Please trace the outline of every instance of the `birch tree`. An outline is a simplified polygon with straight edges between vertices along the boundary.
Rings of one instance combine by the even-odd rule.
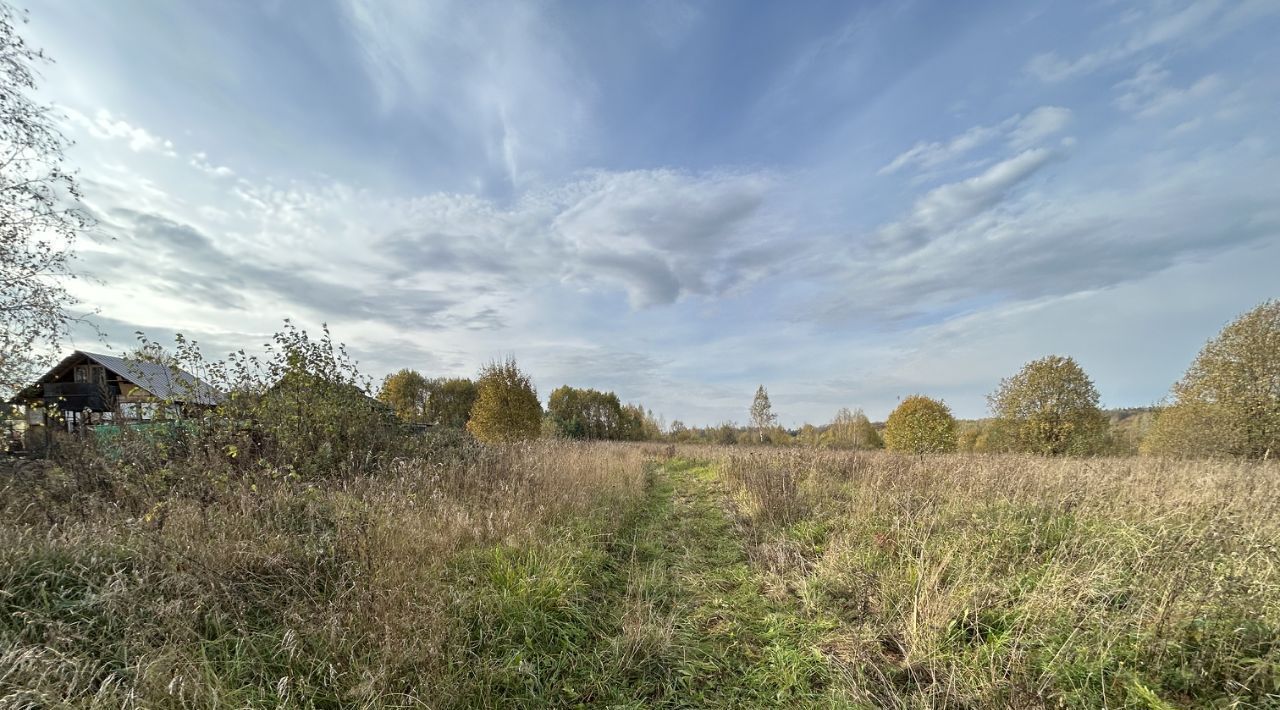
[[[32,97],[37,85],[36,65],[47,60],[42,51],[29,46],[17,32],[26,15],[0,1],[0,391],[11,391],[25,385],[49,351],[55,350],[76,317],[67,309],[76,302],[67,289],[67,281],[75,276],[72,267],[74,241],[92,221],[80,203],[81,193],[73,172],[64,167],[64,151],[70,143],[57,128],[51,108],[36,102]]]

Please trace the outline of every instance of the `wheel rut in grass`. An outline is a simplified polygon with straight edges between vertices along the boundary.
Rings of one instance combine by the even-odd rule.
[[[489,707],[851,707],[842,676],[817,650],[824,630],[803,616],[793,602],[767,598],[749,564],[745,548],[725,507],[721,484],[710,467],[692,461],[672,460],[651,470],[645,497],[626,516],[607,544],[590,543],[567,534],[558,554],[547,550],[505,552],[499,566],[488,556],[484,573],[475,577],[482,585],[498,579],[497,587],[473,593],[482,603],[462,613],[485,619],[471,630],[473,663],[464,682],[465,705]]]
[[[619,634],[610,643],[631,699],[675,707],[810,706],[821,707],[848,705],[840,675],[817,650],[822,630],[803,617],[794,603],[766,598],[749,564],[745,548],[725,507],[721,483],[709,466],[677,459],[656,470],[650,493],[650,511],[638,521],[622,571],[626,581],[620,605]]]

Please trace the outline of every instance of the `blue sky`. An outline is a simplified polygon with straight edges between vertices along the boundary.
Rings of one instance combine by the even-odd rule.
[[[327,1],[194,3],[45,1],[31,3],[27,35],[57,61],[44,69],[43,95],[60,108],[98,230],[82,244],[77,294],[96,307],[113,346],[128,346],[138,328],[160,338],[183,331],[215,356],[264,342],[286,316],[310,328],[326,321],[375,377],[407,365],[430,375],[469,375],[491,358],[515,354],[544,395],[560,384],[605,388],[692,425],[744,419],[757,383],[767,385],[783,424],[826,421],[843,405],[882,419],[901,397],[918,392],[944,398],[961,417],[982,416],[988,391],[1027,361],[1051,353],[1075,356],[1094,378],[1106,406],[1150,405],[1161,398],[1200,348],[1226,321],[1280,291],[1280,4],[1270,1],[1016,3],[456,2]]]

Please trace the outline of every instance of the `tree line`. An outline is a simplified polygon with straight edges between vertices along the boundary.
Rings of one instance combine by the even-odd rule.
[[[1002,380],[988,398],[991,418],[975,422],[959,422],[944,401],[917,393],[903,399],[882,425],[873,424],[861,410],[841,409],[829,424],[789,431],[780,426],[765,386],[759,386],[747,412],[751,423],[745,427],[729,422],[703,428],[689,427],[677,419],[666,430],[651,412],[636,404],[623,404],[615,393],[563,386],[552,392],[544,412],[528,375],[511,359],[486,365],[476,382],[465,379],[428,379],[410,369],[386,377],[378,397],[405,420],[465,429],[483,441],[509,441],[545,436],[587,440],[664,441],[729,445],[790,445],[850,449],[886,449],[914,453],[976,452],[987,453],[1021,452],[1050,456],[1082,456],[1136,453],[1170,456],[1273,458],[1280,449],[1280,301],[1269,300],[1232,322],[1206,344],[1181,380],[1172,387],[1170,401],[1122,426],[1101,409],[1097,387],[1078,362],[1069,356],[1051,355],[1029,362],[1013,375]]]
[[[1234,320],[1204,346],[1162,406],[1135,416],[1136,426],[1123,431],[1100,409],[1098,390],[1074,358],[1052,355],[1027,363],[1018,373],[1001,381],[988,398],[991,419],[961,427],[944,402],[917,394],[903,400],[884,423],[884,441],[887,448],[914,453],[964,451],[992,453],[1021,452],[1050,456],[1110,454],[1132,452],[1161,456],[1271,458],[1280,454],[1280,301],[1268,300]]]
[[[871,423],[861,410],[841,409],[828,425],[806,424],[791,432],[779,426],[765,387],[760,385],[747,412],[751,423],[743,427],[731,422],[696,429],[675,420],[666,437],[680,443],[794,445],[824,448],[885,449],[913,453],[1030,453],[1048,456],[1076,456],[1142,454],[1163,456],[1273,458],[1280,454],[1280,301],[1268,300],[1229,324],[1203,348],[1162,406],[1109,413],[1101,408],[1097,387],[1077,361],[1068,356],[1050,355],[1025,364],[1016,374],[1002,380],[987,399],[991,417],[976,421],[958,421],[944,401],[917,393],[904,398],[881,425]]]
[[[428,378],[413,369],[403,369],[386,377],[376,397],[407,423],[464,429],[483,442],[509,442],[542,436],[571,439],[631,441],[656,440],[662,436],[662,426],[650,411],[638,404],[624,404],[615,393],[565,385],[553,390],[544,411],[530,377],[520,369],[514,357],[484,366],[475,381],[465,378]]]

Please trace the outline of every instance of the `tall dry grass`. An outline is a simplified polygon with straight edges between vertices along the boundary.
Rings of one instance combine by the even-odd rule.
[[[488,582],[462,577],[457,560],[488,550],[521,549],[544,555],[547,570],[611,535],[620,514],[643,496],[648,452],[641,447],[539,443],[474,450],[453,459],[397,459],[368,475],[305,483],[264,473],[188,490],[108,482],[56,466],[5,477],[0,487],[0,707],[76,707],[438,706],[466,696],[469,676],[464,660],[478,630],[464,628],[458,605],[472,604],[468,587]]]
[[[679,606],[661,572],[686,540],[645,538],[673,523],[674,477],[650,487],[653,459],[707,460],[718,473],[736,529],[711,526],[716,539],[686,541],[709,550],[736,550],[742,535],[752,570],[734,603],[756,611],[761,629],[790,629],[844,675],[847,685],[867,707],[1275,707],[1280,701],[1280,465],[1121,459],[1070,460],[1012,456],[930,456],[711,447],[546,443],[508,447],[446,446],[429,454],[384,460],[328,478],[299,479],[276,467],[201,468],[199,456],[124,466],[80,458],[0,476],[0,707],[460,707],[669,697],[652,688],[691,668],[686,646],[669,641],[682,620],[662,615]],[[755,589],[788,603],[761,605]],[[765,664],[741,675],[763,682]]]
[[[1244,707],[1280,707],[1280,467],[1273,463],[1139,459],[1051,459],[1022,456],[911,456],[875,453],[719,450],[699,453],[718,460],[753,561],[776,594],[796,595],[812,614],[833,624],[824,652],[842,664],[870,704],[887,707],[1199,707],[1216,704]]]

